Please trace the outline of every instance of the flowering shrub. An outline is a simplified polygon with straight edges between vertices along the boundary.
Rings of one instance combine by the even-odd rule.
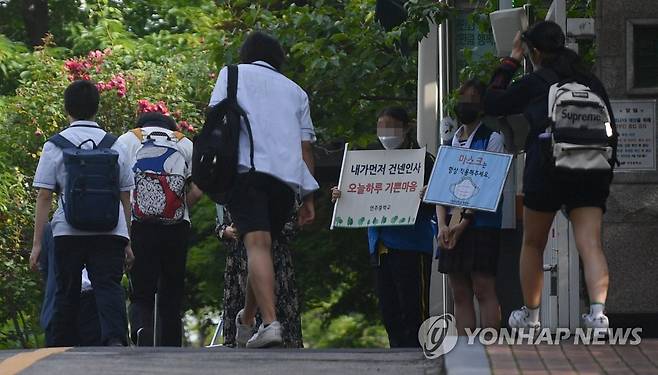
[[[94,50],[82,56],[61,60],[48,53],[51,46],[46,46],[43,50],[35,52],[36,62],[22,76],[22,82],[15,95],[0,105],[0,119],[5,118],[2,124],[2,131],[10,133],[8,137],[0,137],[0,147],[17,151],[8,157],[28,176],[33,174],[41,147],[46,139],[66,126],[68,121],[63,107],[63,91],[72,80],[85,79],[94,81],[102,97],[97,120],[106,130],[116,134],[121,134],[134,126],[139,113],[155,111],[170,115],[176,120],[181,131],[192,135],[202,123],[204,111],[214,82],[211,78],[211,65],[207,53],[201,50],[160,59],[160,62],[143,61],[121,49]]]

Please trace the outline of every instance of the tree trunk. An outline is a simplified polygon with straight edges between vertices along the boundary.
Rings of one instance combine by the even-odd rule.
[[[49,30],[49,21],[48,0],[22,0],[22,13],[26,31],[29,41],[32,46],[39,46],[43,44],[43,39]]]

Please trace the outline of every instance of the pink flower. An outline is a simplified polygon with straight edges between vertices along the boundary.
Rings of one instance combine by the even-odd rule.
[[[155,112],[159,112],[166,115],[169,115],[169,111],[166,105],[163,101],[158,101],[156,104],[152,103],[146,99],[138,100],[138,104],[139,108],[138,109],[139,113]]]
[[[41,129],[37,128],[34,133],[35,136],[38,137],[42,137],[43,135],[43,133]]]

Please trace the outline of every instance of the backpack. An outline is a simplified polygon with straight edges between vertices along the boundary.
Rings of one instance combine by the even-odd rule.
[[[177,148],[177,143],[185,137],[181,132],[174,132],[173,138],[163,131],[153,131],[146,135],[142,128],[132,129],[133,134],[141,141],[142,145],[136,155],[136,161],[133,167],[135,182],[135,187],[133,191],[132,208],[133,217],[138,221],[162,224],[175,224],[184,221],[186,189],[186,178],[188,165],[184,157]]]
[[[47,140],[62,150],[65,169],[67,174],[65,191],[61,192],[64,212],[66,220],[73,228],[84,231],[95,231],[104,232],[113,230],[118,224],[119,216],[120,194],[119,183],[120,171],[118,161],[119,153],[111,148],[118,138],[106,132],[100,143],[96,144],[93,140],[89,139],[76,146],[59,133]],[[93,149],[83,149],[82,145],[89,142],[93,144]]]
[[[239,140],[241,128],[241,122],[245,123],[251,147],[250,152],[251,172],[255,171],[254,162],[254,148],[253,137],[249,120],[245,112],[239,105],[237,101],[238,69],[236,65],[228,65],[227,98],[214,106],[210,107],[207,113],[205,123],[200,133],[194,140],[192,178],[193,182],[215,202],[221,204],[226,204],[230,199],[237,175],[239,151]]]
[[[548,118],[549,124],[547,132],[552,140],[549,150],[553,166],[558,170],[575,171],[600,171],[611,170],[616,158],[616,144],[614,136],[616,132],[612,127],[611,118],[604,100],[587,86],[572,80],[564,80],[551,85],[548,96]]]

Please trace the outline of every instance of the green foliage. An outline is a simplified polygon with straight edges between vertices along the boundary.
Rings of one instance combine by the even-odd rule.
[[[36,275],[28,270],[26,266],[27,258],[26,243],[30,233],[28,229],[31,225],[32,207],[27,178],[16,168],[10,168],[6,162],[6,155],[3,148],[0,152],[0,293],[2,299],[0,306],[0,348],[25,347],[35,347],[39,345],[40,340],[36,334],[39,314],[40,286]]]

